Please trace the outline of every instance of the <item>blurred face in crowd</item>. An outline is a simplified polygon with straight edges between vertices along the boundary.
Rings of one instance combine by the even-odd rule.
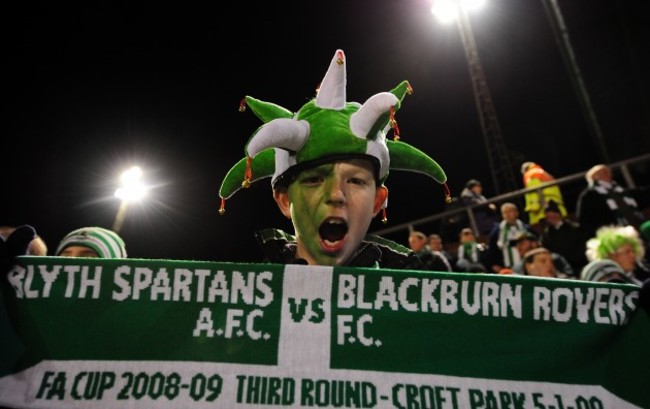
[[[96,258],[100,258],[96,251],[89,247],[78,245],[71,245],[62,250],[58,256],[61,257],[81,257]]]
[[[292,220],[297,242],[296,256],[304,259],[311,265],[341,265],[348,261],[358,248],[366,234],[373,217],[380,211],[388,193],[387,187],[376,185],[373,165],[369,160],[359,159],[351,159],[321,165],[300,172],[288,188],[274,191],[274,198],[283,214]]]
[[[503,220],[504,220],[508,223],[513,223],[518,219],[519,215],[518,208],[514,205],[504,204],[501,208],[501,213]]]
[[[636,265],[636,261],[637,257],[631,244],[625,244],[618,249],[612,254],[610,254],[609,258],[621,266],[622,269],[627,272],[635,269]]]
[[[539,242],[536,240],[529,239],[525,238],[527,239],[522,239],[517,242],[517,249],[520,255],[522,255],[522,256],[527,252],[535,248],[539,247]]]
[[[436,251],[441,251],[443,247],[442,244],[442,238],[436,235],[434,235],[429,237],[429,246],[431,250]]]
[[[611,182],[612,180],[612,175],[611,171],[607,166],[601,165],[599,166],[598,166],[593,169],[592,178],[593,180],[600,181]]]
[[[427,243],[427,238],[423,234],[415,233],[411,233],[409,236],[408,240],[409,246],[414,252],[418,252],[425,248]]]
[[[562,218],[561,214],[554,211],[546,211],[545,214],[545,221],[551,225],[556,226],[561,222],[562,222]]]
[[[546,277],[550,277],[554,278],[557,277],[556,271],[554,266],[550,252],[546,251],[542,251],[537,253],[531,257],[530,261],[526,260],[525,265],[526,273],[531,276]]]
[[[470,229],[464,229],[461,231],[460,238],[460,242],[462,243],[466,243],[475,241],[475,237],[473,231]]]

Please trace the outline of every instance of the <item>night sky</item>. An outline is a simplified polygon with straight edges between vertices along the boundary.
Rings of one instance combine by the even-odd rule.
[[[227,213],[220,217],[218,187],[229,168],[244,155],[244,144],[261,123],[251,111],[238,112],[239,101],[247,94],[295,111],[312,98],[337,48],[345,50],[348,64],[348,100],[362,102],[377,92],[388,91],[405,79],[413,85],[414,94],[406,97],[397,116],[402,139],[430,154],[446,171],[453,196],[459,194],[468,178],[482,179],[487,197],[495,194],[465,57],[456,25],[440,25],[431,14],[429,0],[329,0],[293,2],[213,2],[209,5],[164,1],[85,2],[34,2],[12,6],[4,11],[5,54],[3,94],[6,98],[3,181],[0,221],[3,225],[33,224],[53,253],[59,240],[70,230],[91,224],[111,228],[120,203],[112,196],[121,171],[134,164],[143,168],[145,180],[154,187],[147,202],[130,205],[122,231],[130,257],[256,262],[263,258],[252,236],[255,229],[269,227],[292,228],[273,203],[269,180],[260,181],[227,202]],[[507,148],[511,151],[518,184],[521,161],[536,161],[557,177],[578,173],[604,160],[588,125],[541,0],[489,0],[484,10],[470,15],[485,74]],[[612,162],[650,153],[649,10],[648,1],[559,0],[563,15]],[[389,176],[389,227],[443,211],[445,205],[441,186],[423,175],[395,172]],[[633,169],[640,182],[649,184],[647,164]],[[390,238],[406,243],[407,233]],[[371,230],[385,228],[377,218]]]

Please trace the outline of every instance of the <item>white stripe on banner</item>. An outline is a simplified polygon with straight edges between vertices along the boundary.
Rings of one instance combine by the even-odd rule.
[[[278,368],[296,368],[329,369],[330,363],[330,348],[331,293],[333,274],[333,267],[321,266],[312,266],[308,269],[301,265],[286,265],[284,275],[282,309],[281,316],[282,328],[280,334],[278,357]],[[294,335],[300,333],[300,338]]]
[[[258,366],[204,362],[152,361],[74,361],[44,361],[19,373],[0,378],[0,407],[8,406],[30,409],[157,409],[278,408],[296,407],[319,408],[356,408],[363,407],[377,409],[415,408],[450,409],[527,408],[570,409],[646,409],[624,401],[600,386],[455,377],[435,375],[344,370],[314,371],[309,368],[291,368],[279,372],[275,366]],[[335,382],[364,382],[373,386],[369,405],[334,405],[330,396],[319,390],[308,391],[313,399],[302,397],[304,380],[325,382],[326,378]],[[274,402],[261,392],[262,387],[258,386],[254,395],[260,400],[264,397],[266,403],[246,401],[252,387],[240,388],[238,378],[249,375],[293,381],[292,394],[285,394],[282,388],[269,394],[280,395],[287,403]],[[216,399],[208,398],[215,390],[216,385],[220,391]],[[152,381],[146,388],[135,379]],[[153,383],[155,376],[164,378],[163,383]],[[315,396],[319,397],[322,403],[316,404]],[[295,337],[302,340],[305,333]],[[220,383],[213,383],[217,375]],[[36,398],[39,393],[44,396]]]

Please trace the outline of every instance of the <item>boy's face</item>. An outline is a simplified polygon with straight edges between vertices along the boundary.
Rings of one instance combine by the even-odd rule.
[[[67,247],[63,250],[61,252],[58,256],[61,257],[81,257],[98,258],[99,256],[96,251],[89,247],[81,245],[72,245]]]
[[[285,191],[281,190],[274,191],[274,197],[280,209],[285,216],[291,218],[297,240],[297,257],[304,258],[311,265],[342,265],[354,254],[367,232],[373,217],[380,211],[388,193],[384,186],[377,187],[374,176],[372,162],[361,159],[352,159],[321,165],[301,172]]]
[[[546,277],[550,277],[554,278],[557,277],[556,271],[552,259],[551,254],[547,252],[542,252],[535,255],[532,260],[532,263],[526,263],[525,267],[528,274],[532,276]]]

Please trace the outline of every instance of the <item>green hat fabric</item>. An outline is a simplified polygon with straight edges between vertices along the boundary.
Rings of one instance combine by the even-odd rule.
[[[306,168],[340,159],[362,157],[371,159],[375,165],[378,182],[384,183],[390,170],[401,170],[422,173],[442,184],[447,180],[444,170],[429,156],[415,147],[399,140],[394,114],[400,107],[404,96],[412,91],[408,82],[404,81],[389,92],[383,92],[373,95],[362,104],[346,101],[346,59],[343,50],[336,50],[315,98],[309,101],[295,113],[278,105],[246,96],[242,103],[242,110],[247,106],[264,122],[250,138],[245,148],[246,155],[231,168],[222,182],[219,192],[223,204],[219,212],[224,212],[224,202],[241,188],[269,176],[274,189],[280,185],[286,177]],[[386,135],[390,127],[395,127],[395,140],[387,140]]]
[[[116,233],[107,229],[99,227],[84,227],[72,231],[65,236],[58,245],[55,255],[59,256],[64,249],[71,246],[85,246],[94,250],[100,258],[127,258],[127,255],[124,240]]]

